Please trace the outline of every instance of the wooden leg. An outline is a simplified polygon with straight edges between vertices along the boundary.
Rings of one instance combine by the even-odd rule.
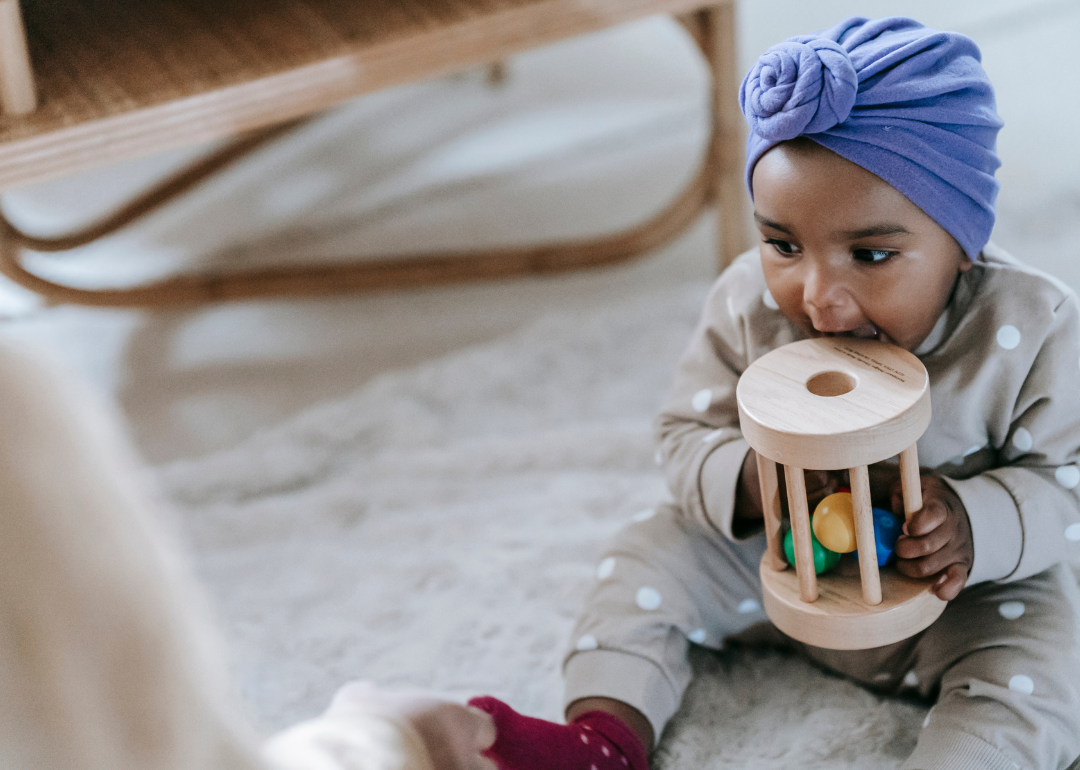
[[[35,111],[37,104],[36,94],[24,27],[18,0],[0,0],[0,108],[5,114],[21,115]]]
[[[64,285],[30,272],[23,264],[23,250],[57,252],[82,246],[117,230],[170,201],[229,164],[302,121],[295,121],[244,135],[151,188],[97,222],[61,237],[40,238],[20,231],[0,213],[0,274],[56,304],[69,303],[103,307],[167,307],[273,296],[313,296],[355,291],[373,291],[547,274],[612,265],[657,248],[684,232],[709,204],[717,173],[709,154],[690,183],[676,199],[650,219],[621,233],[561,243],[460,252],[366,257],[352,262],[282,266],[177,276],[133,287],[92,289]],[[0,54],[5,54],[2,32],[0,28]],[[0,0],[1,9],[17,0]]]
[[[775,571],[785,571],[788,565],[783,553],[783,545],[780,533],[782,521],[782,513],[777,476],[776,463],[757,453],[757,465],[764,516],[764,525],[767,542],[768,565]]]
[[[678,22],[682,24],[704,54],[705,48],[708,43],[706,38],[705,23],[706,14],[698,10],[688,13],[679,15],[675,17]]]
[[[784,465],[789,510],[793,532],[796,571],[800,589],[800,598],[805,602],[815,602],[818,596],[816,575],[814,563],[811,530],[803,469]]]
[[[714,198],[719,208],[719,270],[723,270],[737,256],[750,246],[747,215],[748,195],[743,181],[745,161],[744,121],[740,108],[738,94],[742,78],[737,59],[736,9],[734,0],[701,11],[701,46],[712,72],[712,133],[709,150],[714,176]]]
[[[853,505],[861,582],[864,601],[871,606],[881,604],[882,598],[875,537],[869,479],[867,465],[849,469],[849,475]]]
[[[902,491],[905,510],[905,519],[908,520],[923,507],[920,473],[916,444],[913,444],[901,453],[900,460]]]

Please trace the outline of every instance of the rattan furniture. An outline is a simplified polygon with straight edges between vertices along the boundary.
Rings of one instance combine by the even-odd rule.
[[[549,272],[609,264],[651,250],[681,232],[708,205],[718,202],[721,265],[746,246],[745,195],[741,183],[743,144],[737,94],[733,0],[705,3],[697,0],[166,0],[0,0],[0,190],[196,142],[235,137],[226,146],[85,229],[58,238],[36,238],[0,217],[0,272],[53,302],[108,306],[160,306],[274,295],[358,291]],[[23,251],[56,252],[78,247],[128,224],[313,113],[360,94],[501,60],[537,46],[653,14],[674,14],[696,40],[713,74],[713,131],[705,159],[691,184],[665,209],[632,230],[595,240],[471,252],[359,259],[347,264],[266,268],[179,276],[141,286],[94,290],[62,285],[29,272],[23,264]]]

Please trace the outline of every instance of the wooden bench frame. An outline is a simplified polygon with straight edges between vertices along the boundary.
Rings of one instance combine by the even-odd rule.
[[[52,302],[102,306],[160,307],[260,297],[376,290],[559,272],[613,264],[655,249],[684,231],[708,205],[719,206],[719,264],[721,268],[748,246],[742,120],[738,104],[734,1],[703,4],[698,0],[596,0],[580,18],[572,15],[588,3],[542,0],[500,17],[442,35],[433,31],[428,41],[396,41],[263,78],[72,125],[0,136],[0,190],[180,145],[238,135],[221,149],[158,184],[94,224],[62,237],[41,238],[22,232],[0,215],[0,273]],[[651,219],[626,231],[599,238],[544,245],[465,252],[363,258],[349,263],[276,267],[182,275],[134,287],[90,289],[64,285],[35,275],[23,266],[23,251],[57,252],[79,247],[113,232],[152,211],[288,129],[306,115],[362,93],[501,59],[546,42],[601,29],[653,13],[672,13],[698,44],[712,75],[711,136],[701,166],[686,189]],[[33,120],[39,104],[17,0],[0,0],[0,105],[12,122]],[[560,6],[565,12],[554,25],[547,21]],[[417,61],[416,50],[427,50],[427,61]]]

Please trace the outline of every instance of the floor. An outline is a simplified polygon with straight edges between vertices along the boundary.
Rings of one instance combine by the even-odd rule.
[[[88,284],[133,281],[174,269],[223,262],[300,260],[532,241],[612,231],[636,222],[671,198],[692,174],[705,138],[706,71],[682,31],[667,19],[653,19],[516,57],[504,85],[492,85],[481,69],[356,100],[291,135],[129,231],[40,268]],[[144,457],[153,465],[226,447],[317,402],[343,396],[374,376],[505,334],[546,313],[589,307],[597,298],[629,295],[643,287],[709,276],[714,272],[713,222],[707,216],[677,241],[653,255],[622,267],[569,276],[315,300],[247,302],[194,311],[152,313],[41,306],[15,286],[0,289],[0,333],[51,347],[105,396],[118,400]],[[900,13],[971,34],[980,44],[1007,125],[1000,138],[1002,192],[995,241],[1080,290],[1080,152],[1074,143],[1080,103],[1068,78],[1080,29],[1080,5],[1073,0],[991,0],[880,2],[760,0],[740,6],[740,55],[745,69],[764,48],[786,36],[828,26],[846,15]],[[89,218],[204,148],[193,148],[7,193],[2,207],[16,222],[39,233],[57,232]]]

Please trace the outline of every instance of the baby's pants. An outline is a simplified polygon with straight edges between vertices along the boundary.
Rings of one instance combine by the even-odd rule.
[[[1073,571],[1061,564],[1038,575],[1008,584],[985,583],[965,590],[927,631],[891,646],[861,651],[832,651],[797,643],[770,626],[765,629],[819,664],[884,692],[894,692],[905,686],[938,698],[915,750],[902,770],[1060,770],[1080,755],[1080,593]],[[598,581],[578,622],[565,666],[566,704],[585,697],[609,697],[633,706],[648,718],[657,736],[677,709],[692,674],[687,655],[690,642],[718,650],[726,639],[764,621],[758,565],[765,548],[764,535],[735,543],[693,521],[673,505],[664,505],[650,518],[641,517],[617,535],[597,567]]]

